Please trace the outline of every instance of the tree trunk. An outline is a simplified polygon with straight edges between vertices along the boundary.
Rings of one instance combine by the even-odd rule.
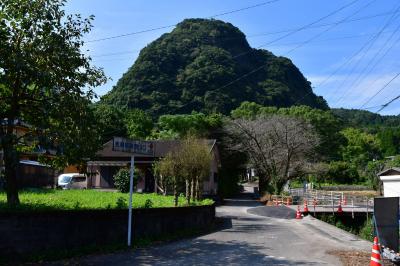
[[[174,187],[174,193],[173,191],[174,195],[174,204],[176,208],[178,205],[178,196],[177,185],[175,182]]]
[[[274,193],[277,195],[281,194],[281,193],[286,182],[284,182],[286,181],[278,178],[279,179],[274,182]]]
[[[268,180],[267,182],[268,178],[265,175],[259,174],[259,192],[261,197],[265,192],[268,192]]]
[[[13,207],[17,206],[20,202],[18,194],[17,177],[17,170],[18,166],[19,158],[17,151],[12,146],[11,142],[4,141],[3,144],[4,159],[5,171],[5,177],[6,187],[5,185],[7,196],[7,202],[9,206]]]
[[[196,189],[195,187],[196,193],[196,200],[200,200],[201,197],[200,186],[199,178],[196,178]]]
[[[192,179],[191,182],[190,197],[191,195],[192,200],[195,199],[194,194],[195,190],[194,192],[195,188],[195,180]]]
[[[154,193],[157,193],[158,195],[158,179],[156,176],[154,179],[154,185],[155,183],[154,188]]]
[[[185,181],[186,187],[186,191],[185,189],[187,203],[189,206],[190,202],[190,184],[189,179],[186,179]]]

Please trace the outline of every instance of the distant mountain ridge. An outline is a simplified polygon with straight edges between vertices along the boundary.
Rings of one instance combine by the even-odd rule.
[[[400,115],[382,115],[364,110],[354,109],[334,108],[330,109],[334,115],[341,119],[346,126],[359,127],[357,128],[364,127],[373,127],[377,126],[386,127],[400,127]]]
[[[207,113],[216,112],[228,114],[245,100],[271,106],[286,107],[295,104],[302,104],[316,108],[325,109],[329,108],[325,100],[313,93],[310,84],[295,65],[289,59],[282,57],[277,57],[267,50],[251,48],[242,32],[231,24],[222,21],[210,19],[187,19],[177,25],[173,31],[163,35],[142,49],[136,61],[121,78],[109,93],[102,97],[101,101],[110,104],[122,107],[135,108],[145,110],[155,117],[164,114],[189,113],[196,110]],[[261,67],[260,71],[253,71]]]

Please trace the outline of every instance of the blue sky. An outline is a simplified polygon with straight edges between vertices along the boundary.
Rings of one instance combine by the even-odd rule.
[[[337,0],[333,1],[321,0],[280,0],[273,3],[218,17],[217,19],[232,23],[244,33],[253,48],[269,42],[288,33],[265,34],[288,29],[300,28],[354,1],[349,7],[313,25],[330,24],[300,31],[262,48],[269,50],[276,55],[289,57],[312,84],[315,93],[324,97],[331,107],[366,108],[371,111],[377,111],[381,105],[400,94],[400,76],[395,79],[372,100],[366,102],[400,71],[399,53],[400,33],[400,2],[396,0]],[[262,3],[267,0],[249,0],[245,1],[219,0],[186,1],[180,0],[138,0],[134,1],[120,0],[69,0],[66,5],[66,13],[79,13],[84,16],[95,15],[93,31],[85,37],[87,41],[179,23],[186,18],[201,18]],[[86,43],[85,48],[96,66],[103,67],[106,75],[112,79],[94,91],[101,96],[109,91],[135,61],[141,49],[164,33],[172,31],[173,27],[155,31],[102,41]],[[400,99],[384,109],[381,114],[400,114]]]

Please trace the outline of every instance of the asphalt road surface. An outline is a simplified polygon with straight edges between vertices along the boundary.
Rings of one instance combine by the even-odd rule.
[[[367,251],[371,250],[371,244],[335,227],[322,222],[309,216],[301,220],[292,219],[296,213],[283,206],[279,207],[269,207],[261,206],[249,197],[242,197],[237,199],[227,200],[225,205],[217,208],[217,217],[223,217],[226,222],[225,227],[216,232],[191,239],[183,240],[128,252],[123,252],[112,254],[90,256],[78,259],[56,262],[51,265],[161,265],[281,265],[341,265],[339,258],[325,253],[332,250],[360,250]]]

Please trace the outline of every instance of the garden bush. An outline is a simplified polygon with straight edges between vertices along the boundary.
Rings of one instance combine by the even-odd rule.
[[[126,168],[121,168],[113,177],[115,186],[120,192],[125,193],[129,192],[130,172],[130,170]],[[136,182],[135,182],[137,179],[135,174],[134,176],[134,181],[133,179],[134,185],[135,186],[136,186]]]

